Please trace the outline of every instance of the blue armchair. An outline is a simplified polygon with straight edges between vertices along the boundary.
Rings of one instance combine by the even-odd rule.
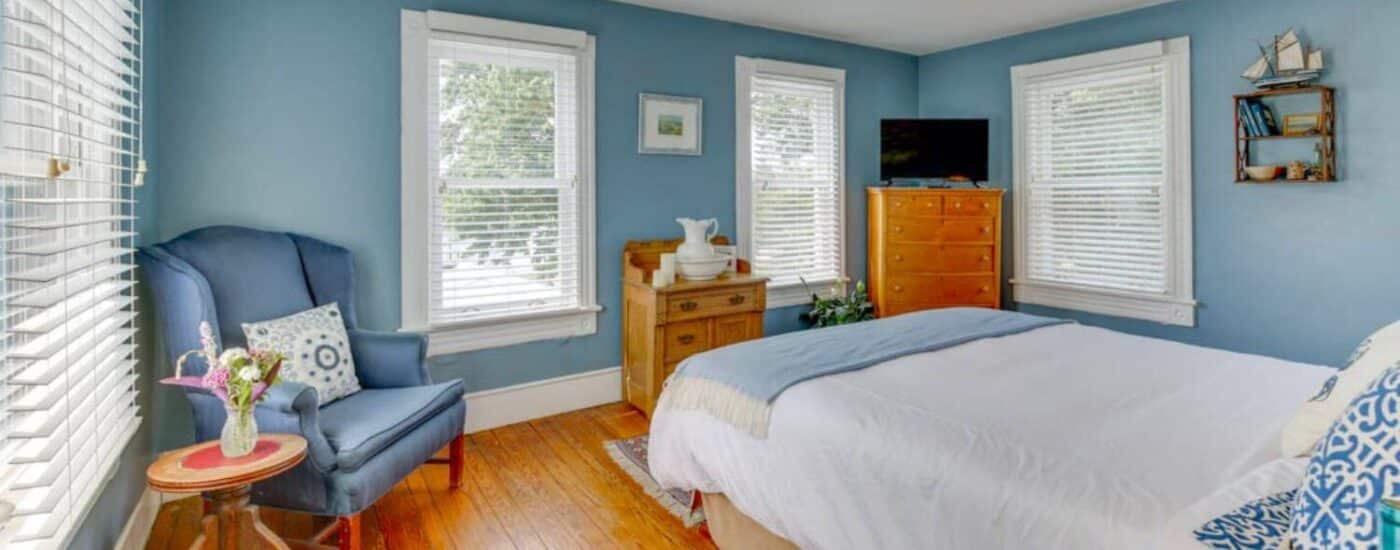
[[[455,490],[461,482],[465,412],[462,381],[432,384],[425,365],[426,342],[423,335],[366,331],[357,327],[352,256],[347,249],[304,236],[225,226],[197,229],[167,242],[142,248],[137,257],[152,291],[168,357],[173,361],[183,352],[199,347],[198,324],[209,321],[222,347],[247,345],[240,324],[280,317],[336,301],[350,337],[351,349],[362,391],[321,407],[314,388],[289,382],[274,386],[254,413],[262,432],[299,434],[308,441],[308,458],[298,467],[274,479],[254,485],[251,498],[257,504],[339,518],[334,531],[327,529],[313,542],[318,543],[339,532],[341,548],[359,548],[359,514],[445,445],[451,445],[449,482]],[[197,441],[218,439],[225,415],[221,402],[207,392],[185,391],[194,413]],[[201,374],[206,365],[193,361],[186,363],[187,374]]]

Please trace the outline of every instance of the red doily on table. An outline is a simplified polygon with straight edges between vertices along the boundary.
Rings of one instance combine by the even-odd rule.
[[[250,454],[234,458],[224,457],[219,445],[211,445],[188,455],[181,459],[180,464],[184,468],[194,470],[200,470],[223,467],[245,465],[258,461],[278,451],[282,445],[275,440],[259,439]]]

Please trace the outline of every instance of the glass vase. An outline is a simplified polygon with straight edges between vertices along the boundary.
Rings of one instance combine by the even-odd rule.
[[[258,435],[258,430],[252,407],[242,409],[226,404],[226,420],[221,432],[220,447],[223,455],[227,457],[240,457],[251,453],[254,448]]]

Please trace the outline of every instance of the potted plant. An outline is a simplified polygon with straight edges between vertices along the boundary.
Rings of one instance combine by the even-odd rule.
[[[816,328],[853,323],[875,319],[873,305],[869,300],[864,281],[857,282],[849,295],[840,295],[835,289],[825,298],[810,290],[804,279],[803,284],[812,295],[812,303],[811,310],[800,315],[803,321]]]

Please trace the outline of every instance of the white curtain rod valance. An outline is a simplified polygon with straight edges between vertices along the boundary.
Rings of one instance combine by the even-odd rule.
[[[584,49],[588,42],[588,34],[584,31],[462,14],[439,11],[426,11],[427,27],[432,30],[465,34],[493,38],[506,39],[558,46],[574,49]]]

